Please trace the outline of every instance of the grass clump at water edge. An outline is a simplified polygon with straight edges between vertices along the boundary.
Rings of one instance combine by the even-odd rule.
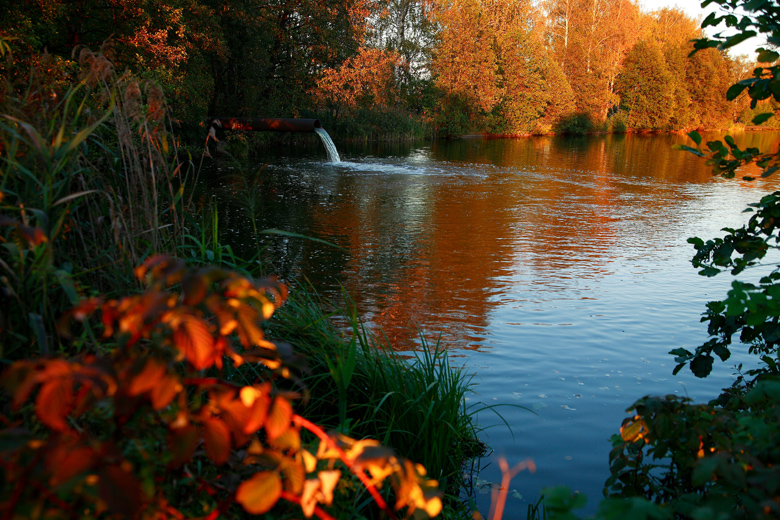
[[[271,333],[274,337],[291,343],[296,351],[306,356],[309,370],[303,381],[313,397],[307,403],[305,413],[323,424],[342,429],[351,436],[373,438],[396,449],[404,456],[421,463],[449,494],[456,495],[462,483],[462,468],[465,461],[484,451],[484,446],[477,438],[477,429],[472,419],[474,413],[466,408],[465,397],[469,390],[471,377],[450,365],[446,350],[438,343],[432,347],[422,337],[422,348],[412,360],[405,359],[393,351],[386,338],[380,337],[365,328],[353,306],[327,311],[328,307],[310,286],[304,285],[293,290],[288,302],[277,314]],[[332,320],[337,317],[346,319],[346,326],[341,328]]]

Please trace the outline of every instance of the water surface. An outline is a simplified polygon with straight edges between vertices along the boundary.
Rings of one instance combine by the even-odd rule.
[[[484,439],[495,452],[481,461],[478,485],[501,480],[496,459],[502,455],[512,464],[531,457],[538,472],[515,477],[505,519],[525,518],[525,505],[546,485],[565,484],[590,496],[588,510],[593,511],[608,473],[609,436],[618,431],[626,407],[643,395],[674,393],[705,401],[730,382],[733,362],[717,364],[713,376],[701,381],[686,371],[673,378],[674,360],[667,352],[676,347],[694,348],[706,340],[706,327],[698,321],[707,301],[724,297],[730,282],[727,274],[706,280],[689,265],[693,251],[686,238],[720,236],[723,226],[740,226],[747,218],[742,209],[779,185],[773,178],[751,182],[715,178],[700,158],[670,148],[684,136],[629,136],[472,140],[406,145],[340,146],[341,163],[329,164],[321,145],[298,150],[284,149],[270,151],[255,190],[230,175],[227,166],[213,173],[213,183],[224,206],[220,217],[227,241],[239,250],[252,251],[254,244],[243,201],[251,193],[259,207],[258,229],[276,228],[328,240],[344,249],[288,237],[265,237],[276,270],[289,280],[308,278],[319,291],[336,299],[344,286],[372,327],[381,328],[399,350],[414,349],[420,329],[434,342],[439,335],[455,363],[474,375],[475,391],[468,404],[510,405],[498,409],[512,430],[490,411],[478,414]],[[765,150],[777,149],[778,134],[760,133],[740,137]],[[489,494],[478,495],[483,513],[489,510]],[[252,175],[264,165],[255,162],[247,168]]]

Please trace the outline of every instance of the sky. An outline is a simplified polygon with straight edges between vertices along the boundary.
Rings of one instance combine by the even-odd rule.
[[[681,9],[687,14],[695,19],[703,20],[705,16],[715,9],[712,5],[708,7],[706,11],[700,7],[701,2],[697,0],[639,0],[640,5],[647,11],[651,11],[667,7]],[[736,46],[728,51],[731,56],[747,55],[751,58],[755,58],[754,49],[762,44],[762,40],[757,38],[753,38]],[[707,34],[714,34],[723,29],[711,28],[707,28]]]

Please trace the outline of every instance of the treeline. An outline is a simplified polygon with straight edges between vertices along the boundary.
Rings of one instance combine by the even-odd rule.
[[[0,13],[0,35],[16,55],[0,69],[7,76],[24,75],[31,64],[44,67],[51,82],[73,74],[79,46],[102,51],[117,68],[125,68],[162,85],[185,134],[202,137],[201,123],[209,116],[318,117],[340,137],[415,137],[426,131],[440,135],[475,133],[514,134],[530,133],[647,130],[726,127],[756,114],[744,104],[726,102],[722,92],[754,67],[712,49],[690,56],[691,40],[701,36],[697,22],[675,8],[646,13],[632,0],[407,0],[174,0],[162,3],[145,0],[85,0],[81,2],[26,0],[9,3]]]

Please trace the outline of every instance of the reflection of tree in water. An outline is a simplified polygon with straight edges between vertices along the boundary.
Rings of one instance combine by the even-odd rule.
[[[489,333],[491,311],[513,292],[519,306],[577,286],[584,298],[593,282],[615,272],[619,255],[650,256],[673,239],[668,223],[682,204],[696,203],[702,192],[685,189],[685,185],[714,182],[708,168],[687,154],[672,150],[671,144],[687,139],[683,136],[618,135],[586,138],[547,137],[518,140],[479,140],[433,144],[428,154],[437,170],[420,175],[369,173],[333,169],[314,172],[301,168],[270,168],[260,188],[263,207],[258,228],[278,228],[330,241],[345,249],[336,249],[316,242],[280,237],[263,238],[275,271],[287,277],[305,275],[325,296],[340,299],[341,286],[345,287],[372,328],[381,328],[396,348],[413,348],[419,326],[433,342],[441,330],[444,345],[477,349]],[[237,235],[245,234],[245,217],[235,206],[224,219]],[[230,185],[234,194],[242,187]]]

